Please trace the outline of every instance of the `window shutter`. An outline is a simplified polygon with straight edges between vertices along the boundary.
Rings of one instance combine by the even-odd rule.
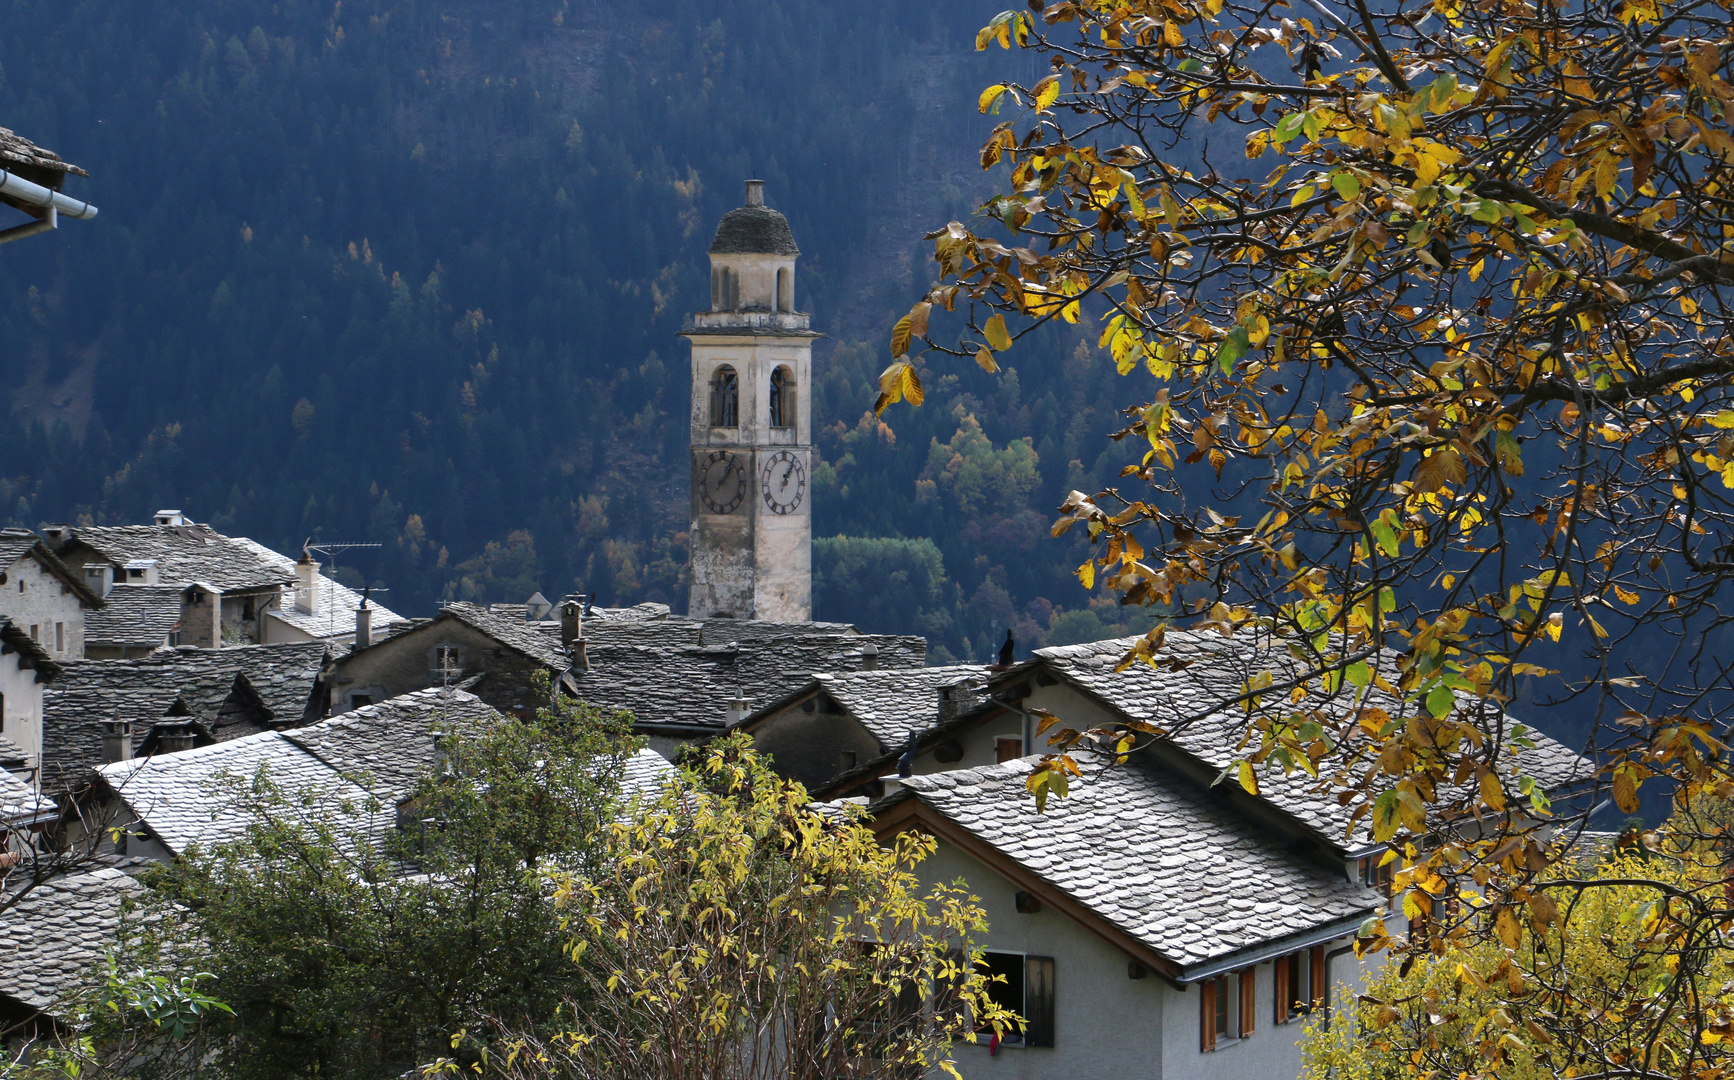
[[[1312,947],[1309,968],[1310,980],[1309,1005],[1322,1006],[1325,995],[1325,950],[1323,945]]]
[[[1292,998],[1291,986],[1292,980],[1292,956],[1285,955],[1277,958],[1273,964],[1273,1022],[1277,1025],[1287,1024],[1290,1002]]]
[[[1256,965],[1244,969],[1239,980],[1240,1003],[1239,1018],[1239,1037],[1245,1038],[1251,1035],[1255,1029],[1256,991]]]
[[[1025,989],[1025,1046],[1030,1047],[1055,1047],[1055,962],[1053,958],[1027,955]]]
[[[1209,979],[1199,984],[1201,992],[1200,996],[1201,1006],[1201,1052],[1209,1052],[1215,1050],[1216,1040],[1215,1022],[1217,983],[1215,979]]]

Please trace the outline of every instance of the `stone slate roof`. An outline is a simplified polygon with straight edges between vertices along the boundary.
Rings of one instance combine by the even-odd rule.
[[[99,609],[104,606],[104,600],[90,589],[80,575],[67,566],[36,534],[24,529],[9,526],[0,529],[0,570],[4,570],[22,557],[30,556],[75,593],[86,608]]]
[[[118,567],[135,560],[157,560],[160,579],[165,584],[183,585],[203,583],[224,591],[244,591],[294,583],[294,573],[260,557],[253,547],[220,534],[203,524],[172,526],[144,525],[136,526],[88,527],[73,530],[72,537],[99,551]]]
[[[54,661],[52,656],[20,626],[12,622],[6,616],[0,615],[0,652],[16,652],[30,663],[42,681],[48,682],[56,678],[63,669],[62,663]]]
[[[246,817],[230,806],[233,796],[224,791],[225,779],[251,777],[262,765],[279,788],[291,794],[311,790],[317,793],[315,803],[335,809],[339,801],[363,806],[371,794],[389,807],[408,790],[416,774],[435,763],[434,731],[450,731],[458,724],[491,720],[499,715],[471,695],[455,690],[429,689],[360,709],[295,731],[267,731],[222,743],[150,758],[103,765],[97,770],[152,835],[177,855],[195,843],[206,847],[242,836]],[[376,831],[396,819],[388,808],[371,825]]]
[[[1008,857],[1127,936],[1185,969],[1220,961],[1242,951],[1365,917],[1382,903],[1382,897],[1331,868],[1305,860],[1259,825],[1185,779],[1138,760],[1072,782],[1068,797],[1049,799],[1046,814],[1038,814],[1024,782],[1032,767],[1029,759],[997,765],[917,776],[901,781],[924,805]],[[894,800],[875,804],[879,813]]]
[[[562,649],[557,632],[552,636],[522,619],[494,613],[483,607],[467,603],[452,603],[443,608],[435,620],[451,618],[461,621],[527,657],[550,666],[556,673],[565,669],[569,662]]]
[[[0,767],[0,830],[10,823],[28,822],[40,815],[57,815],[57,805],[39,793],[23,780]],[[6,759],[7,751],[0,748],[0,762]],[[13,746],[12,750],[22,757],[22,751]]]
[[[479,699],[462,691],[430,688],[366,706],[310,726],[285,732],[285,738],[347,777],[367,779],[369,788],[399,794],[411,788],[418,774],[435,764],[434,734],[496,721],[500,715]]]
[[[173,585],[116,584],[110,591],[104,609],[87,613],[85,621],[85,641],[87,646],[99,645],[153,648],[165,644],[167,637],[179,627],[182,610],[181,587]]]
[[[55,1007],[63,995],[78,989],[92,968],[100,963],[105,950],[116,943],[124,902],[143,893],[143,886],[117,868],[103,867],[52,879],[25,892],[16,903],[0,911],[0,1000],[62,1020]]]
[[[1242,755],[1237,749],[1246,718],[1240,708],[1217,709],[1218,703],[1236,698],[1249,677],[1268,669],[1279,679],[1294,663],[1285,652],[1253,648],[1242,639],[1228,639],[1212,634],[1169,630],[1160,657],[1178,665],[1153,668],[1140,662],[1119,673],[1114,666],[1138,638],[1124,638],[1037,650],[1033,658],[994,678],[995,688],[1011,684],[1037,667],[1063,678],[1129,718],[1147,721],[1171,731],[1173,744],[1215,770],[1225,768]],[[1259,772],[1260,797],[1340,845],[1356,803],[1340,806],[1333,792],[1314,792],[1315,781],[1300,773],[1285,776],[1273,768]],[[1591,766],[1572,751],[1537,731],[1531,734],[1537,746],[1518,755],[1521,767],[1552,790],[1588,779]],[[1347,692],[1332,700],[1310,699],[1300,707],[1342,711],[1353,706]],[[1400,716],[1399,702],[1374,688],[1366,702]],[[1387,671],[1394,681],[1394,656]]]
[[[351,636],[355,630],[355,613],[362,601],[362,595],[322,574],[316,574],[312,613],[300,612],[296,606],[296,586],[292,584],[283,586],[283,596],[278,608],[271,611],[268,617],[279,620],[314,638]],[[275,566],[291,578],[295,579],[295,561],[248,538],[235,536],[230,541],[247,549],[263,562]],[[404,621],[402,617],[370,598],[367,602],[372,612],[371,633],[377,637],[391,624]]]
[[[709,250],[710,254],[771,254],[795,257],[799,252],[785,215],[768,207],[746,205],[727,212],[721,219]]]
[[[0,167],[9,169],[20,165],[53,173],[69,173],[86,177],[90,176],[85,170],[61,159],[59,155],[42,147],[6,128],[0,126]]]
[[[862,646],[872,643],[879,651],[879,668],[920,669],[926,658],[926,640],[916,636],[810,633],[739,642],[735,648],[725,644],[698,646],[696,628],[687,645],[677,629],[672,642],[665,639],[645,643],[615,644],[601,634],[593,640],[586,626],[588,670],[574,670],[572,677],[577,698],[604,709],[632,711],[641,728],[671,726],[684,729],[719,731],[725,726],[727,701],[739,695],[762,702],[777,699],[809,683],[815,673],[860,669]],[[710,640],[710,624],[705,625],[706,641]]]
[[[169,714],[195,717],[221,740],[263,725],[301,724],[327,651],[325,644],[316,643],[252,646],[213,650],[185,647],[161,650],[147,657],[125,660],[90,660],[67,662],[63,676],[44,691],[43,730],[44,785],[71,785],[82,771],[102,764],[101,722],[118,717],[132,722],[135,749],[143,745],[151,726]]]
[[[668,761],[655,751],[647,748],[640,750],[632,757],[625,761],[621,778],[621,798],[624,803],[636,799],[654,799],[667,781],[677,775],[677,770]]]
[[[819,673],[798,689],[755,711],[740,726],[748,728],[807,694],[822,690],[877,739],[885,753],[903,746],[911,729],[929,730],[940,722],[938,694],[939,688],[965,682],[978,696],[986,691],[988,669],[982,665],[955,665],[941,667],[901,668]]]

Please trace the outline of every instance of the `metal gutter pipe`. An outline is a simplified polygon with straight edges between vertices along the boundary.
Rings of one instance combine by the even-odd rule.
[[[63,214],[76,219],[90,219],[97,215],[99,209],[88,203],[73,199],[48,188],[23,179],[0,168],[0,195],[43,209],[41,217],[37,220],[0,231],[0,245],[57,229],[59,215]]]
[[[75,219],[90,219],[97,215],[99,209],[88,203],[73,199],[58,192],[26,180],[0,168],[0,194],[34,205],[50,208]]]

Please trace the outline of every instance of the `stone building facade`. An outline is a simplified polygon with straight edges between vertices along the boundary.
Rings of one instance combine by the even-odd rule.
[[[811,340],[809,316],[794,307],[795,262],[799,252],[785,217],[763,204],[762,181],[747,181],[746,204],[723,216],[710,249],[712,292],[710,310],[695,314],[684,334],[692,346],[691,443],[691,547],[689,615],[701,619],[720,617],[802,623],[811,619]]]

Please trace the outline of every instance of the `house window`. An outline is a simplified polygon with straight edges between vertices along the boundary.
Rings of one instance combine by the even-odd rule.
[[[769,425],[774,428],[793,427],[795,421],[794,398],[794,378],[790,369],[784,366],[779,366],[772,372],[769,395]]]
[[[723,365],[716,370],[711,381],[711,427],[739,427],[739,381],[736,371],[731,366]]]
[[[841,751],[839,755],[839,770],[846,772],[852,770],[857,766],[857,753],[853,751]]]
[[[984,955],[980,966],[990,980],[987,990],[988,997],[996,1004],[1020,1017],[1023,1023],[1007,1028],[1001,1035],[1000,1046],[1051,1048],[1055,1045],[1055,974],[1053,958],[1016,953],[988,951]],[[992,1036],[991,1026],[978,1027],[978,1035],[984,1042]]]
[[[39,624],[32,624],[30,627],[30,637],[33,642],[40,642],[39,630],[40,630]]]
[[[127,568],[128,579],[137,580],[143,579],[145,575],[145,571],[141,568]]]
[[[1295,1021],[1310,1012],[1312,1000],[1311,953],[1302,951],[1277,958],[1273,965],[1273,1020],[1279,1025]]]
[[[1201,983],[1201,1052],[1211,1052],[1227,1044],[1250,1036],[1253,1030],[1256,995],[1256,968],[1250,967],[1241,972],[1221,975]]]
[[[454,645],[442,645],[434,648],[430,654],[430,671],[435,678],[445,679],[458,677],[462,670],[462,649]]]
[[[996,741],[996,762],[1003,763],[1021,758],[1023,754],[1023,739],[1016,737],[998,737]]]
[[[63,622],[55,622],[55,648],[57,652],[64,652],[66,647],[65,642],[65,626]]]
[[[0,692],[0,732],[4,732],[5,728],[5,695]]]
[[[1360,882],[1388,897],[1391,893],[1396,861],[1384,862],[1382,855],[1358,859]]]
[[[350,696],[350,705],[352,709],[359,708],[371,705],[373,702],[371,695],[362,693],[355,693]]]

